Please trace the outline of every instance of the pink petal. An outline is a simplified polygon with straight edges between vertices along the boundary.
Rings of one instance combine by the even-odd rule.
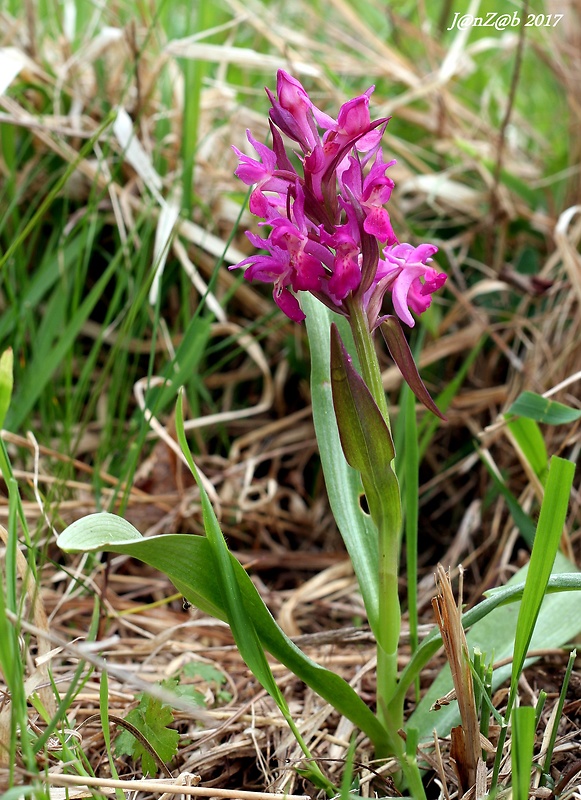
[[[280,309],[284,312],[287,317],[296,322],[302,322],[306,316],[302,311],[296,297],[288,290],[284,288],[282,289],[275,288],[273,294],[274,301]]]

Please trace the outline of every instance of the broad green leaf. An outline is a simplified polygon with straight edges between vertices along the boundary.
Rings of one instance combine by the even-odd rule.
[[[75,522],[60,535],[57,544],[67,552],[84,552],[101,550],[129,555],[165,573],[177,589],[192,605],[217,618],[228,621],[217,573],[217,569],[212,549],[206,537],[186,534],[172,534],[145,538],[127,521],[107,512],[88,516]],[[385,731],[368,707],[351,687],[339,676],[308,658],[281,630],[266,607],[249,576],[237,560],[229,553],[234,575],[240,588],[245,614],[252,619],[261,642],[268,651],[322,697],[366,733],[374,743],[384,741]]]
[[[527,418],[542,423],[553,425],[569,424],[581,418],[581,410],[573,408],[559,402],[550,400],[530,391],[524,391],[517,399],[508,410],[505,415],[514,415]]]
[[[141,533],[128,521],[114,514],[103,512],[99,512],[88,515],[77,520],[70,525],[58,536],[57,543],[60,548],[66,552],[90,552],[105,549],[105,544],[120,545],[131,542],[139,542],[143,540]]]
[[[311,356],[311,387],[314,423],[330,506],[354,568],[363,598],[370,626],[374,634],[378,636],[378,612],[379,600],[378,577],[378,546],[377,531],[369,516],[360,508],[359,497],[363,490],[358,472],[348,465],[342,449],[333,406],[330,369],[330,324],[335,320],[353,358],[355,349],[353,343],[349,342],[350,330],[345,320],[327,309],[322,303],[306,292],[301,299],[303,311],[307,314],[306,320]]]
[[[291,714],[285,697],[277,684],[266,656],[266,652],[255,624],[256,619],[245,604],[242,589],[245,582],[251,582],[245,572],[242,579],[235,573],[234,560],[228,548],[209,498],[194,462],[186,439],[183,414],[183,391],[179,394],[176,409],[176,433],[182,451],[200,491],[205,533],[214,557],[220,589],[230,627],[235,641],[242,657],[252,673],[275,701],[299,745],[307,760],[306,775],[317,787],[324,790],[330,797],[336,793],[336,789],[312,758],[309,750]],[[259,598],[264,610],[269,613],[263,601]]]
[[[322,772],[317,763],[311,761],[311,755],[292,717],[286,699],[279,688],[267,659],[265,650],[255,625],[255,617],[245,605],[241,588],[245,582],[251,582],[245,572],[242,579],[236,573],[232,558],[214,511],[190,452],[185,433],[183,415],[183,392],[179,394],[176,409],[176,432],[181,449],[199,488],[202,507],[204,527],[217,572],[217,578],[227,617],[234,639],[242,657],[252,673],[275,701],[308,761],[307,775],[318,787],[324,789],[330,797],[336,792],[334,786]]]
[[[521,600],[525,585],[524,581],[519,583],[513,581],[525,578],[528,566],[524,566],[504,587],[497,587],[484,593],[487,598],[462,615],[462,624],[465,630],[476,630],[476,624],[483,620],[496,609]],[[415,678],[436,653],[442,645],[442,641],[438,628],[434,625],[431,633],[427,635],[402,672],[400,679],[398,691],[404,697]],[[556,559],[555,572],[549,580],[547,587],[547,595],[581,590],[581,573],[575,572],[559,572],[559,567],[565,569],[573,567],[565,557],[558,554]]]
[[[463,615],[462,621],[465,628],[470,628],[467,637],[469,652],[478,647],[487,658],[494,657],[495,662],[512,657],[519,610],[528,564],[512,577],[504,587],[497,589],[486,599]],[[556,560],[529,649],[560,647],[573,639],[581,630],[581,573],[573,573],[574,566],[559,553]],[[439,735],[446,736],[453,725],[458,724],[459,716],[456,701],[436,711],[430,710],[435,701],[447,694],[453,688],[449,667],[445,665],[409,719],[409,724],[419,729],[422,742],[432,738],[432,732],[435,728]],[[441,638],[435,629],[420,645],[410,665],[402,674],[402,689],[408,687],[413,680],[413,675],[435,655],[441,646]],[[493,676],[493,691],[510,678],[512,666],[508,664],[496,669]],[[525,666],[534,663],[535,659],[528,659]]]

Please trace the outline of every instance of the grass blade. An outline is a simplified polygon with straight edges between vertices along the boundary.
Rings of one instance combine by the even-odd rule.
[[[558,734],[558,722],[561,718],[564,706],[570,679],[578,652],[574,649],[570,654],[565,674],[559,695],[559,699],[552,715],[552,725],[548,743],[545,748],[543,741],[543,749],[545,753],[542,764],[543,773],[541,780],[541,785],[546,785],[550,776],[550,770],[552,758]]]
[[[515,640],[510,694],[507,709],[507,716],[516,697],[518,682],[545,594],[548,581],[553,567],[565,521],[575,469],[573,462],[553,456],[550,463],[549,473],[532,552],[518,618]]]
[[[513,776],[512,787],[514,800],[528,800],[529,792],[535,734],[535,709],[530,706],[523,706],[516,709],[513,718],[513,730],[511,759]]]
[[[120,250],[109,264],[78,308],[63,328],[63,318],[60,314],[62,308],[64,312],[66,298],[58,288],[53,296],[54,306],[54,317],[45,316],[45,321],[51,325],[50,331],[46,338],[39,337],[39,341],[43,343],[43,347],[37,350],[14,396],[14,401],[7,415],[7,427],[13,430],[19,429],[34,406],[42,392],[60,366],[94,307],[102,295],[107,284],[119,266],[121,255]]]

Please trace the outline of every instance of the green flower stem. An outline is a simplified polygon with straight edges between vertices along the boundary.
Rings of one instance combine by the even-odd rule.
[[[370,515],[377,529],[379,558],[378,572],[379,596],[378,619],[376,627],[377,649],[377,718],[387,732],[387,747],[377,747],[376,753],[379,759],[394,756],[399,762],[405,783],[414,800],[425,800],[426,796],[413,745],[409,753],[399,733],[403,725],[403,702],[405,694],[398,693],[398,679],[397,660],[401,623],[401,613],[398,588],[400,537],[402,523],[400,490],[392,461],[379,466],[385,473],[376,476],[377,482],[362,474]],[[348,305],[349,321],[361,369],[361,375],[385,422],[390,436],[389,413],[373,338],[365,311],[352,300]],[[393,442],[389,449],[393,454]]]
[[[398,578],[400,535],[402,521],[399,485],[391,464],[385,464],[388,497],[384,497],[378,508],[373,508],[370,502],[370,513],[378,529],[379,546],[379,626],[377,648],[377,695],[378,717],[393,736],[403,724],[403,704],[401,709],[391,708],[388,714],[388,706],[397,688],[397,657],[401,624],[401,613],[398,589]],[[349,318],[355,345],[359,359],[363,378],[389,428],[389,413],[375,346],[365,312],[359,304],[352,302],[349,306]]]
[[[388,408],[382,381],[381,374],[373,337],[369,328],[367,316],[363,308],[358,303],[345,299],[349,315],[349,321],[362,372],[362,376],[386,422],[387,426],[391,430]]]
[[[398,588],[400,537],[402,524],[401,501],[399,486],[392,462],[382,466],[385,472],[377,484],[382,486],[381,497],[372,497],[371,493],[366,491],[370,514],[378,530],[379,582],[379,598],[377,636],[377,717],[388,733],[388,749],[384,752],[377,751],[377,757],[395,756],[399,763],[408,789],[414,800],[425,800],[425,791],[414,752],[408,753],[399,732],[403,727],[403,704],[405,693],[398,694],[398,677],[397,660],[401,623],[401,613]],[[363,378],[391,434],[388,407],[372,334],[363,308],[355,302],[346,301],[350,324]]]

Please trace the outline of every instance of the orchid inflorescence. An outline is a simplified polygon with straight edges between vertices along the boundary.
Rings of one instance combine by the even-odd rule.
[[[385,294],[390,292],[396,316],[411,327],[415,323],[410,311],[420,314],[430,306],[432,293],[443,285],[447,276],[429,265],[438,247],[431,244],[412,245],[397,242],[386,206],[395,183],[385,174],[395,161],[384,162],[381,141],[389,118],[370,121],[369,100],[374,87],[343,104],[336,121],[316,107],[299,81],[280,69],[277,76],[277,96],[266,89],[272,105],[270,110],[271,148],[258,141],[247,131],[248,140],[258,155],[257,160],[234,148],[240,160],[236,175],[248,186],[254,185],[249,202],[250,211],[264,220],[259,224],[271,228],[266,240],[248,230],[246,235],[254,246],[269,253],[249,256],[234,267],[246,267],[245,278],[274,284],[274,301],[290,319],[300,322],[305,317],[297,298],[297,292],[308,291],[334,311],[349,317],[349,299],[364,307],[370,330],[374,330],[386,317],[381,315]],[[299,145],[301,153],[288,155],[281,133]],[[297,171],[297,155],[301,166]]]

